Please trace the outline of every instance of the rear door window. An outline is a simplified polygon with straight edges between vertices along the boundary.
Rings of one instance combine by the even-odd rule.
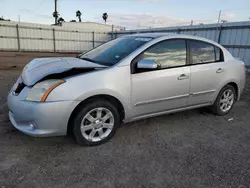
[[[189,43],[191,55],[191,64],[197,64],[210,63],[217,62],[221,61],[222,57],[221,56],[221,49],[211,44],[199,41],[191,40],[190,39]]]

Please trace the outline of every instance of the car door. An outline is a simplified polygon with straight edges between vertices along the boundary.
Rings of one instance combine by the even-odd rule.
[[[226,67],[224,62],[222,50],[218,47],[212,44],[196,40],[189,40],[188,43],[190,55],[190,59],[191,77],[189,105],[194,105],[210,103],[214,100],[217,91],[219,87],[218,86],[222,85],[224,75],[226,71]]]
[[[131,99],[132,104],[133,108],[133,117],[147,115],[160,112],[187,106],[189,93],[190,79],[190,68],[187,64],[187,58],[186,41],[178,39],[175,40],[168,40],[162,41],[152,46],[146,50],[134,59],[131,66],[135,66],[135,69],[132,68],[131,81],[132,86]],[[137,62],[142,59],[152,60],[158,63],[158,67],[156,70],[141,70],[137,68]]]

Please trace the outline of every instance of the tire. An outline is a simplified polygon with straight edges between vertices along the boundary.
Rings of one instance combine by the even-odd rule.
[[[99,100],[91,101],[84,105],[84,107],[77,113],[73,122],[73,135],[78,144],[84,146],[93,146],[102,144],[108,141],[115,134],[116,130],[120,123],[120,116],[115,105],[114,105],[108,101],[99,99]],[[109,119],[106,118],[109,117]]]
[[[222,116],[223,116],[229,113],[232,109],[234,105],[237,98],[237,95],[235,90],[233,86],[231,85],[226,85],[226,86],[222,88],[222,89],[218,95],[212,107],[211,108],[212,112],[217,115]],[[221,109],[223,109],[222,105],[225,103],[222,102],[223,98],[224,100],[226,99],[225,96],[227,91],[228,91],[233,95],[231,100],[227,101],[228,102],[227,106],[224,105],[224,110]]]

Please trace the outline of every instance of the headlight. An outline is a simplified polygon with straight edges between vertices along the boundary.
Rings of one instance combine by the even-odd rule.
[[[26,100],[31,101],[44,102],[47,98],[51,91],[61,84],[65,83],[65,81],[63,80],[53,79],[49,79],[51,80],[46,80],[38,83],[34,85],[27,95]]]

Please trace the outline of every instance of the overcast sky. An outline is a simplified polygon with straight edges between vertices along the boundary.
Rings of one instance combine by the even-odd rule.
[[[182,25],[190,23],[193,19],[195,24],[202,22],[203,23],[211,23],[216,22],[218,18],[219,10],[222,10],[222,14],[221,19],[231,21],[249,20],[250,14],[250,0],[172,0],[58,0],[58,10],[61,16],[67,21],[74,19],[76,19],[75,14],[76,10],[80,10],[82,13],[82,21],[91,21],[103,23],[102,16],[103,12],[107,12],[109,16],[107,23],[122,26],[129,29],[136,28],[161,27],[176,25]],[[52,24],[53,22],[52,12],[54,11],[54,0],[0,0],[0,15],[7,19],[10,19],[14,21],[18,21],[18,15],[20,15],[21,21],[28,22],[48,24]]]

